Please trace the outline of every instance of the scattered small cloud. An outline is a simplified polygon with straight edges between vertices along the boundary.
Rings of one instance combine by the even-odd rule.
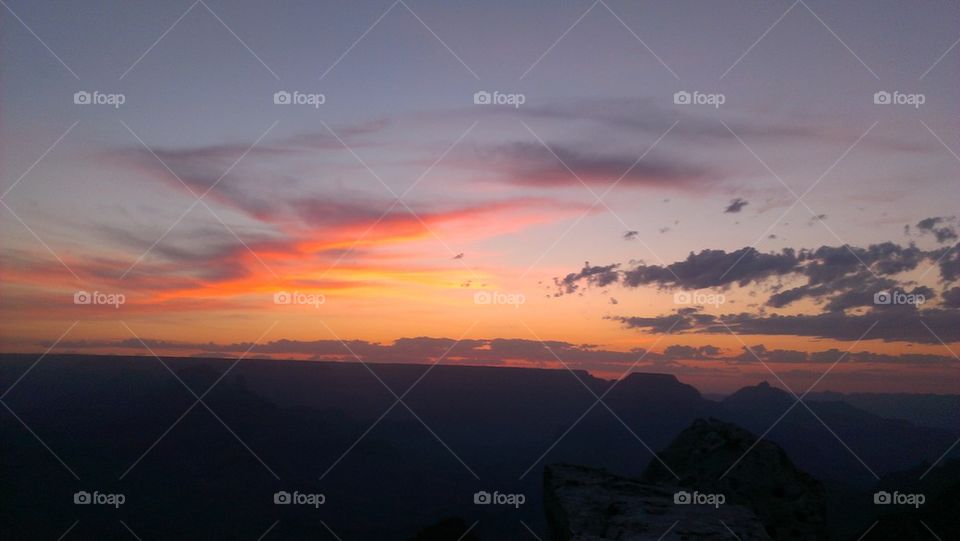
[[[926,234],[933,234],[939,244],[958,239],[958,235],[955,228],[951,223],[954,218],[938,217],[931,217],[922,220],[917,223],[916,227],[920,232],[921,235]],[[909,234],[909,225],[906,230]]]
[[[739,213],[743,208],[749,204],[749,202],[741,198],[736,198],[731,200],[730,204],[725,208],[724,213]]]

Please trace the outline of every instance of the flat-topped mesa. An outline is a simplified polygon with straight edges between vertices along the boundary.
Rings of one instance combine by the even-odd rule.
[[[733,531],[742,541],[758,541],[769,540],[759,519],[746,507],[735,505],[688,505],[675,503],[675,490],[614,475],[602,470],[574,465],[559,464],[546,466],[544,476],[544,504],[551,541],[645,541],[686,539],[728,541]]]

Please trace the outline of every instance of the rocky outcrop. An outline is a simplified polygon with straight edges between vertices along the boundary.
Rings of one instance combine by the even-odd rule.
[[[663,462],[653,461],[641,477],[644,482],[661,485],[675,485],[702,492],[725,494],[728,503],[742,505],[752,510],[763,523],[769,536],[774,540],[811,541],[826,539],[825,524],[826,508],[824,488],[819,481],[796,467],[778,445],[765,440],[758,440],[749,432],[735,425],[714,419],[698,419],[658,455]]]
[[[544,502],[551,541],[596,541],[617,540],[628,541],[693,539],[700,540],[729,540],[735,536],[744,541],[769,540],[759,519],[747,508],[736,505],[722,505],[718,506],[674,504],[675,489],[653,485],[611,474],[602,470],[570,465],[550,465],[545,468],[544,481]]]

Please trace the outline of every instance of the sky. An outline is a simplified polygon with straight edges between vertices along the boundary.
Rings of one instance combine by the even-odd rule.
[[[495,365],[583,370],[614,379],[632,371],[667,372],[707,392],[728,392],[764,379],[794,390],[960,393],[960,309],[958,71],[960,7],[950,2],[627,2],[618,0],[545,2],[337,1],[320,3],[227,1],[51,3],[5,0],[0,21],[0,266],[0,352],[210,356]]]

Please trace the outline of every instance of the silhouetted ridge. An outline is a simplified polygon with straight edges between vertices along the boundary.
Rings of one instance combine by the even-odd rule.
[[[765,407],[775,407],[779,406],[788,407],[794,403],[795,399],[791,394],[784,390],[772,386],[766,381],[764,381],[755,386],[750,386],[742,388],[724,399],[722,403],[726,405],[735,407],[742,404],[747,404],[753,406],[761,404]]]
[[[613,392],[633,392],[635,398],[645,400],[658,400],[695,402],[701,400],[701,394],[695,387],[682,383],[673,374],[645,373],[634,372],[630,374],[617,384]]]

